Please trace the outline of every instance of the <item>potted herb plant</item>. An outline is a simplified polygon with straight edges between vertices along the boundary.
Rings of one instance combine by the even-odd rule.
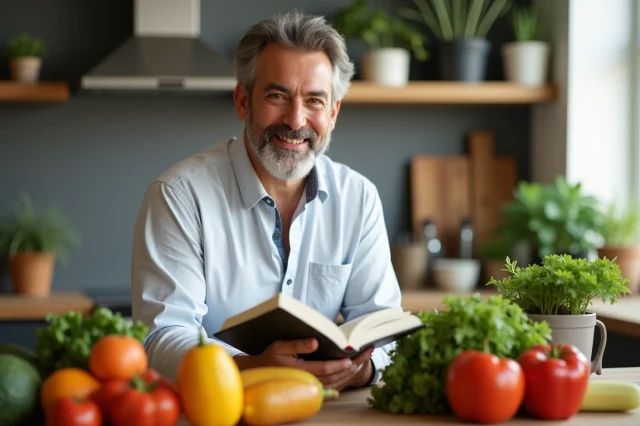
[[[39,214],[29,196],[22,194],[21,203],[13,206],[13,214],[0,219],[0,252],[6,257],[9,267],[11,282],[16,293],[34,296],[45,296],[49,294],[56,260],[66,264],[68,250],[77,244],[79,239],[76,233],[69,225],[65,216],[58,210],[51,207]]]
[[[548,71],[549,46],[547,42],[540,40],[539,12],[534,6],[514,8],[511,17],[511,23],[515,37],[515,41],[503,45],[502,50],[504,62],[506,79],[516,83],[531,86],[539,86],[545,83]]]
[[[440,42],[440,73],[443,80],[463,81],[472,82],[484,81],[486,77],[487,62],[491,47],[487,34],[497,20],[510,9],[512,0],[475,0],[470,2],[458,0],[432,0],[430,5],[427,0],[413,0],[417,9],[409,8],[401,8],[398,15],[426,25]]]
[[[603,223],[601,229],[604,240],[604,246],[598,249],[599,256],[615,260],[621,270],[623,277],[628,278],[628,285],[631,294],[637,294],[640,286],[640,245],[637,240],[637,236],[640,225],[640,203],[634,201],[624,208],[618,209],[615,203],[611,203],[606,206],[603,212]]]
[[[426,39],[422,33],[398,17],[394,17],[382,9],[371,10],[368,0],[355,0],[351,5],[340,10],[333,19],[334,26],[348,39],[364,41],[368,46],[368,50],[361,56],[361,75],[363,80],[386,86],[405,86],[409,80],[411,51],[417,60],[422,61],[426,60],[429,56],[425,46]]]
[[[596,198],[585,193],[580,183],[570,184],[564,176],[558,176],[554,184],[520,181],[515,191],[513,200],[502,205],[500,210],[501,222],[496,232],[510,244],[527,243],[532,250],[533,262],[540,262],[541,258],[550,254],[569,254],[575,257],[587,257],[603,243],[601,231],[602,217],[600,204]]]
[[[618,298],[629,292],[627,281],[622,276],[618,265],[610,259],[602,258],[591,261],[581,258],[574,258],[567,254],[561,255],[556,254],[543,257],[542,265],[534,264],[524,268],[517,267],[517,262],[507,259],[506,268],[510,275],[501,280],[491,279],[486,285],[495,285],[499,294],[517,304],[533,320],[547,323],[552,331],[552,343],[576,345],[590,360],[596,325],[600,331],[600,343],[591,366],[591,373],[601,374],[602,359],[606,343],[606,327],[589,308],[593,299],[599,298],[606,303],[615,303]]]
[[[9,39],[7,46],[7,54],[9,61],[11,75],[14,80],[25,83],[33,83],[39,81],[42,59],[45,52],[45,46],[42,40],[28,34],[21,34]]]

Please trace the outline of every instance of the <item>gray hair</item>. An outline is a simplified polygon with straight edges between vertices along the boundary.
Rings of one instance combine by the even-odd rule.
[[[307,15],[297,11],[291,11],[257,23],[250,28],[240,41],[236,49],[236,74],[238,82],[244,86],[249,94],[252,92],[259,54],[271,43],[307,51],[321,51],[327,54],[333,67],[332,96],[334,101],[343,99],[349,87],[350,81],[354,74],[354,66],[348,55],[345,42],[342,36],[320,16]]]

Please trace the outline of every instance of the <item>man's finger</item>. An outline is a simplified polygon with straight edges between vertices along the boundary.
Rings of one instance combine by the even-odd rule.
[[[317,376],[326,376],[349,369],[354,364],[350,359],[346,359],[326,361],[309,361],[298,359],[296,363],[298,367],[310,372]]]
[[[284,341],[277,341],[272,344],[270,349],[273,354],[278,355],[292,355],[310,353],[314,352],[317,348],[318,344],[315,339],[300,339],[302,340]]]
[[[318,376],[318,379],[322,382],[325,387],[334,389],[339,390],[347,384],[352,381],[355,374],[355,365],[353,365],[345,370],[344,370],[328,375],[322,376]]]

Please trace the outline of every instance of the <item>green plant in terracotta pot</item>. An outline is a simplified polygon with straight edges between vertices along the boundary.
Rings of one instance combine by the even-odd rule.
[[[640,202],[634,201],[622,208],[619,208],[616,203],[607,204],[603,210],[603,221],[601,229],[604,240],[604,245],[598,249],[599,256],[614,259],[620,267],[623,277],[628,278],[628,284],[631,294],[637,294],[640,284],[640,246],[637,239],[640,226]]]
[[[12,38],[8,41],[6,54],[9,59],[9,62],[12,78],[17,81],[25,83],[34,83],[38,81],[40,74],[42,59],[45,53],[45,46],[43,40],[28,34],[20,34]]]
[[[498,19],[508,12],[513,4],[513,0],[430,0],[413,0],[415,8],[402,8],[398,11],[400,16],[426,25],[439,41],[440,49],[440,71],[442,80],[468,81],[472,82],[485,81],[487,64],[491,46],[487,35]]]
[[[602,359],[606,344],[606,328],[589,309],[594,299],[599,298],[604,302],[613,304],[620,297],[629,292],[627,281],[622,276],[618,265],[609,259],[599,258],[592,261],[581,258],[573,258],[569,255],[549,255],[544,257],[541,264],[535,264],[522,268],[517,266],[517,262],[507,259],[506,268],[510,275],[501,280],[491,279],[486,285],[495,285],[499,294],[515,303],[533,320],[547,323],[552,331],[552,343],[576,345],[590,360],[596,325],[600,331],[600,343],[591,365],[591,371],[601,375]]]
[[[54,268],[56,261],[66,264],[68,260],[68,251],[79,243],[79,237],[69,224],[66,217],[56,208],[50,207],[39,213],[29,195],[22,194],[20,203],[13,205],[13,213],[0,219],[0,251],[7,259],[13,288],[15,293],[36,296],[47,296],[50,292]]]

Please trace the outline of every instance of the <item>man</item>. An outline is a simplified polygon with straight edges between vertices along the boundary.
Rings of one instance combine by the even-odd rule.
[[[354,71],[341,36],[321,18],[290,13],[260,22],[248,30],[236,49],[238,84],[233,94],[237,115],[245,124],[244,137],[220,143],[173,166],[152,183],[145,195],[135,229],[132,260],[132,316],[151,327],[145,343],[151,366],[168,377],[174,377],[183,354],[197,343],[201,324],[212,343],[222,345],[234,358],[240,369],[263,365],[289,365],[315,373],[326,386],[338,389],[376,384],[389,361],[388,352],[394,345],[367,351],[352,360],[306,361],[296,355],[316,350],[317,341],[275,342],[259,356],[251,357],[211,337],[227,318],[282,292],[300,300],[334,320],[340,312],[346,321],[389,306],[400,307],[400,293],[391,262],[381,203],[375,186],[360,174],[325,157],[343,97]]]

